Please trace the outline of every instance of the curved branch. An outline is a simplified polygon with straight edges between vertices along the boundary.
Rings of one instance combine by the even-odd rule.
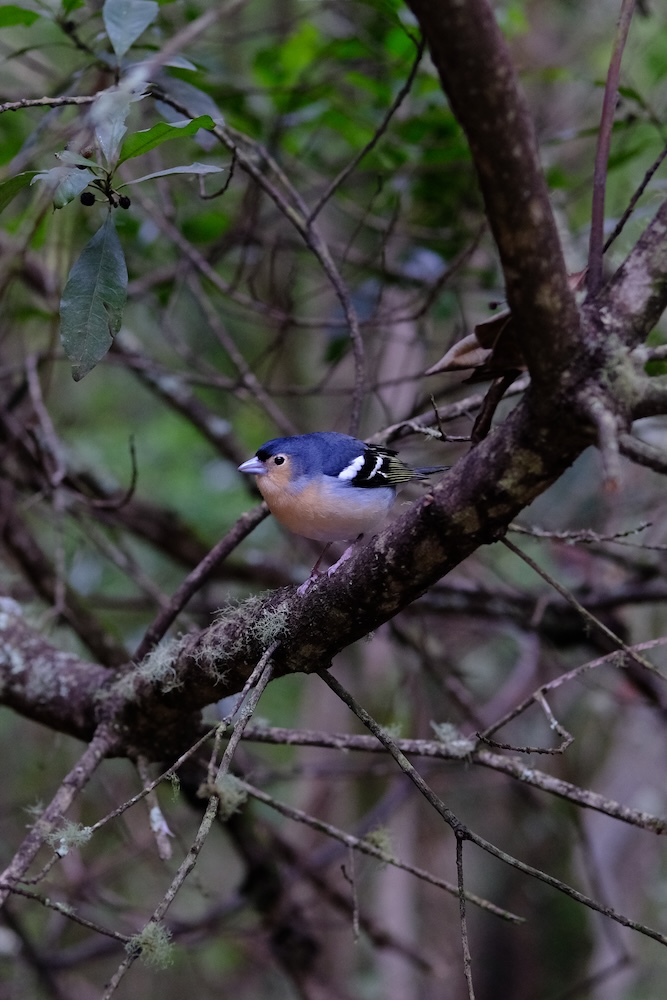
[[[20,711],[59,730],[88,737],[99,719],[113,720],[126,753],[141,752],[158,759],[170,746],[179,750],[192,735],[199,710],[226,695],[239,691],[269,644],[281,640],[274,656],[276,675],[294,671],[310,672],[327,666],[339,651],[394,616],[479,546],[496,540],[523,507],[558,477],[588,443],[579,421],[551,421],[541,430],[532,411],[530,392],[498,429],[462,459],[442,481],[365,548],[359,548],[331,578],[323,577],[301,598],[293,588],[284,588],[231,609],[210,627],[161,646],[132,672],[124,674],[116,684],[106,671],[59,653],[39,639],[42,658],[26,662],[22,687],[9,702]],[[41,678],[43,661],[63,656],[60,669],[45,664],[46,688]],[[106,695],[100,700],[99,690],[106,681]]]
[[[624,434],[619,439],[619,448],[622,454],[637,464],[647,467],[661,474],[667,474],[667,454],[652,445],[637,438],[630,434]]]
[[[232,692],[257,661],[266,642],[278,637],[283,641],[275,656],[277,672],[312,671],[328,666],[336,653],[394,616],[481,545],[496,541],[521,509],[548,487],[589,443],[585,428],[573,417],[570,429],[565,418],[540,427],[535,417],[530,393],[501,426],[457,463],[431,492],[410,506],[404,515],[363,548],[359,548],[332,577],[319,579],[302,598],[287,587],[235,609],[232,615],[198,634],[187,636],[171,651],[181,686],[173,701],[193,709],[202,707],[207,684],[216,685],[217,697]]]
[[[216,568],[269,513],[265,503],[241,516],[234,526],[206,555],[183,581],[166,607],[162,608],[157,616],[145,632],[135,654],[137,660],[143,659],[155,644],[162,638],[178,615],[192,597],[212,575]]]
[[[618,491],[621,476],[619,456],[618,428],[615,414],[600,398],[595,396],[591,397],[585,396],[582,402],[582,407],[590,418],[597,430],[597,443],[601,454],[604,473],[604,489],[609,493]]]
[[[616,106],[622,57],[635,8],[635,0],[623,0],[610,64],[605,85],[602,111],[595,159],[588,268],[588,288],[591,294],[596,294],[602,283],[603,271],[604,214],[607,168]]]

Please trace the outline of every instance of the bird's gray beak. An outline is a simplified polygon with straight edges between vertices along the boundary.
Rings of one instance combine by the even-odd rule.
[[[237,470],[247,474],[263,475],[266,474],[267,470],[263,462],[261,462],[256,456],[241,464]]]

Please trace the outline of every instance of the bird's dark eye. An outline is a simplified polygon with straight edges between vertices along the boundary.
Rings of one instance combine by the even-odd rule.
[[[281,455],[278,455],[274,457],[274,464],[280,466],[278,465],[282,465],[285,461],[285,456]]]

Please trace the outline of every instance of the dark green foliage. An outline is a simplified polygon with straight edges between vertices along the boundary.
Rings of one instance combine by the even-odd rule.
[[[103,225],[84,248],[71,270],[61,298],[61,339],[67,355],[72,362],[72,372],[76,381],[84,377],[107,352],[121,324],[127,289],[127,270],[121,245],[114,225],[113,216],[109,212]]]

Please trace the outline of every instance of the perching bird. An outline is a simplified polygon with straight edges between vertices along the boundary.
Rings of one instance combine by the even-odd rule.
[[[348,435],[334,432],[315,432],[309,434],[272,439],[261,446],[254,457],[239,465],[239,471],[257,476],[258,487],[272,513],[280,523],[293,532],[304,537],[328,543],[341,540],[353,540],[380,527],[395,500],[397,486],[410,481],[426,479],[429,474],[444,471],[448,467],[412,468],[402,462],[392,450],[371,445]],[[349,549],[328,572],[332,572],[348,554]],[[321,556],[310,577],[316,573]]]

